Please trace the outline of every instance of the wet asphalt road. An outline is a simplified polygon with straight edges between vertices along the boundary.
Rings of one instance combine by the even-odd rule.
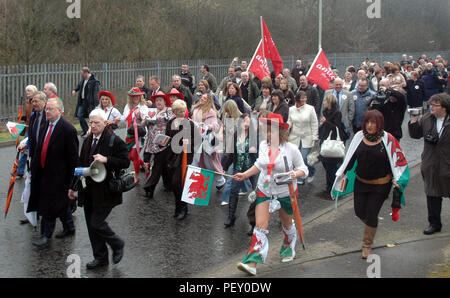
[[[228,213],[228,206],[220,206],[219,193],[214,191],[209,206],[205,207],[190,206],[188,216],[181,222],[173,218],[174,206],[174,196],[169,192],[165,192],[160,182],[155,192],[155,198],[150,200],[143,196],[144,192],[141,185],[124,194],[124,203],[113,210],[107,220],[113,230],[126,241],[124,259],[118,264],[88,272],[84,266],[93,259],[85,222],[83,209],[79,207],[73,216],[77,230],[75,236],[64,239],[52,239],[51,247],[40,251],[36,250],[31,242],[40,235],[31,225],[19,225],[19,220],[24,218],[20,197],[24,187],[24,179],[17,179],[12,204],[7,218],[0,217],[0,277],[67,277],[66,272],[70,264],[66,260],[69,255],[76,254],[80,256],[81,264],[81,277],[157,277],[189,277],[227,262],[232,257],[243,254],[250,244],[250,237],[246,234],[250,227],[246,215],[249,204],[245,196],[240,199],[235,226],[226,230],[223,225]],[[300,189],[300,209],[302,218],[308,218],[333,204],[330,200],[325,199],[322,194],[325,187],[324,171],[322,165],[318,163],[314,181]],[[0,165],[2,170],[0,174],[0,209],[3,213],[9,181],[9,176],[15,155],[13,147],[0,148]],[[423,141],[415,141],[406,137],[401,142],[409,162],[418,161],[423,145]],[[273,216],[269,229],[275,233],[282,229],[278,216]],[[55,233],[63,228],[58,220]],[[123,136],[124,130],[119,130],[119,136]],[[141,180],[145,175],[141,173]]]

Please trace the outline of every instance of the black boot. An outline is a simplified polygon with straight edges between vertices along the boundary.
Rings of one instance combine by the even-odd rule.
[[[186,217],[188,213],[188,209],[187,206],[185,206],[181,208],[177,216],[177,220],[182,220]]]
[[[146,188],[145,189],[145,197],[149,199],[153,199],[154,193],[156,186],[150,186]]]
[[[233,226],[235,222],[236,218],[235,214],[236,212],[239,197],[237,196],[230,196],[229,203],[229,214],[227,219],[225,223],[224,222],[225,228],[227,228]]]

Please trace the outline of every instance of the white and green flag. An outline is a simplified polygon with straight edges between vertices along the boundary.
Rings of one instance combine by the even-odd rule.
[[[25,128],[26,126],[26,125],[13,122],[9,121],[6,125],[9,132],[15,141],[17,138]]]
[[[187,170],[186,179],[182,195],[182,201],[193,205],[206,206],[209,204],[210,197],[215,175],[213,171],[207,170],[189,165]]]

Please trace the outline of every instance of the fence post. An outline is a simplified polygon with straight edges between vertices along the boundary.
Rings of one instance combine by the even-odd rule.
[[[109,86],[108,81],[109,77],[108,68],[108,63],[105,62],[103,65],[104,73],[103,79],[104,83],[103,88],[105,90],[109,90]]]

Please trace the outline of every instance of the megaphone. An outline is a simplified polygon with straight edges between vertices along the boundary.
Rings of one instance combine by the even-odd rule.
[[[96,160],[91,163],[90,167],[81,167],[75,168],[75,176],[80,177],[91,177],[91,179],[98,183],[102,182],[105,180],[107,173],[104,164]]]

